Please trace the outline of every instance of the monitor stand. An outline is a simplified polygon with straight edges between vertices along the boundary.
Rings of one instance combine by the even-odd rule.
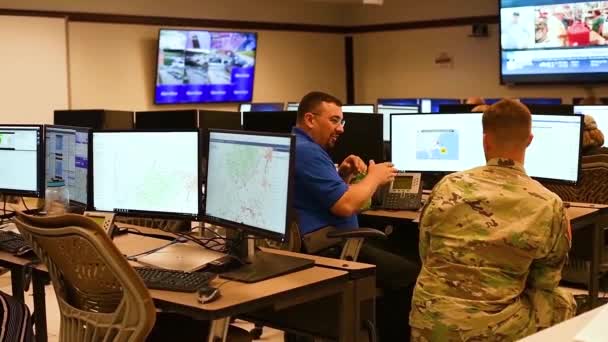
[[[276,277],[309,268],[314,266],[314,260],[258,251],[254,251],[254,244],[248,244],[247,238],[241,238],[245,235],[240,231],[240,245],[235,254],[240,254],[237,258],[245,261],[237,265],[235,269],[220,274],[221,278],[233,280],[246,283],[253,283]]]

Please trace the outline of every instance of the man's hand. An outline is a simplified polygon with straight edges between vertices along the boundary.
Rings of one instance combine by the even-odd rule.
[[[361,158],[355,155],[349,155],[340,165],[338,169],[339,173],[342,178],[347,178],[367,171],[367,166]]]
[[[370,177],[376,180],[377,185],[382,185],[387,183],[393,181],[397,173],[397,168],[396,170],[391,162],[388,162],[377,164],[372,160],[370,160],[367,175],[366,177]]]

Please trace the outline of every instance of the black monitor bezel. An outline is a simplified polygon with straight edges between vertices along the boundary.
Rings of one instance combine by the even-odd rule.
[[[285,220],[285,229],[284,234],[274,232],[260,228],[208,215],[206,214],[207,186],[205,192],[202,219],[204,222],[246,232],[258,236],[271,239],[280,242],[288,242],[290,236],[289,231],[291,225],[295,218],[293,205],[294,195],[295,154],[295,148],[296,142],[294,133],[277,133],[253,131],[225,130],[221,129],[209,129],[206,133],[207,144],[205,147],[207,156],[209,156],[210,137],[211,133],[222,133],[257,136],[290,138],[290,149],[288,179],[288,187],[287,202]],[[208,184],[209,172],[208,173],[209,158],[207,158],[207,163],[205,166],[205,184]]]
[[[538,181],[565,184],[575,186],[580,181],[582,168],[581,164],[582,160],[582,145],[584,125],[582,115],[580,114],[531,114],[534,115],[545,115],[556,116],[571,117],[574,115],[581,117],[579,144],[579,151],[577,175],[577,179],[574,181],[562,179],[558,179],[539,177],[530,177]],[[390,150],[391,156],[394,156],[394,145],[392,144],[393,128],[393,116],[414,115],[430,115],[426,113],[400,113],[398,114],[391,114],[390,132],[391,134],[391,146]],[[408,169],[406,171],[426,173],[447,173],[460,172],[464,170],[443,171],[435,170],[412,170]],[[453,115],[474,114],[482,116],[484,113],[451,113],[448,115]]]
[[[84,206],[85,210],[87,210],[92,207],[92,135],[93,129],[88,127],[73,126],[61,125],[45,125],[45,167],[44,178],[46,181],[46,139],[47,129],[68,129],[87,133],[88,137],[87,151],[88,155],[87,176],[87,183],[86,187],[87,191],[87,196],[86,203],[79,202],[70,198],[70,205]]]
[[[169,129],[165,127],[152,127],[144,128],[138,127],[138,116],[144,116],[152,114],[161,113],[181,115],[192,114],[194,115],[194,124],[192,127],[184,128],[179,128],[176,130],[187,129],[194,129],[198,128],[199,123],[198,122],[199,110],[195,109],[176,109],[172,110],[166,110],[144,111],[138,111],[134,112],[134,130],[140,131],[162,129]]]
[[[94,170],[95,162],[93,154],[95,141],[95,134],[99,133],[103,134],[110,133],[132,133],[136,134],[145,133],[164,133],[187,132],[197,132],[197,172],[198,182],[197,187],[198,211],[195,215],[183,213],[176,213],[156,211],[147,211],[131,209],[114,209],[111,211],[121,216],[158,218],[163,219],[172,219],[197,221],[201,219],[202,205],[202,187],[201,148],[201,139],[202,134],[200,129],[186,129],[176,130],[149,129],[145,130],[93,130],[92,134],[91,170],[91,180],[92,184],[91,191],[91,206],[92,210],[101,211],[108,211],[95,208],[94,195]]]
[[[36,167],[37,171],[36,184],[37,189],[33,191],[29,190],[10,189],[4,188],[0,188],[0,194],[7,195],[12,195],[26,197],[42,198],[44,195],[45,154],[45,146],[46,146],[44,125],[26,124],[0,124],[0,127],[13,127],[17,129],[22,128],[37,128],[39,133],[38,139],[36,159],[37,163]]]

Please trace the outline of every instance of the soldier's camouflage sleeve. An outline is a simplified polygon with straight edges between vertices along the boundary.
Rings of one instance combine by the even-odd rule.
[[[570,248],[570,241],[568,232],[569,226],[569,221],[562,203],[559,201],[555,205],[552,229],[547,243],[544,257],[533,261],[527,281],[526,294],[535,308],[536,322],[538,330],[549,327],[574,316],[576,307],[576,304],[571,294],[558,288],[559,283],[563,266],[567,259],[567,255]]]

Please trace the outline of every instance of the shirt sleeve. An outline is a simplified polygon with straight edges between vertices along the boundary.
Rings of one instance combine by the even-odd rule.
[[[328,157],[319,153],[302,153],[296,157],[301,159],[299,162],[300,170],[298,170],[299,177],[298,181],[304,187],[309,190],[314,198],[323,208],[330,209],[344,194],[348,189],[348,185],[340,177],[337,172],[334,165]]]
[[[571,294],[557,288],[561,277],[562,269],[565,263],[570,246],[570,241],[568,233],[569,223],[563,204],[560,202],[555,205],[556,209],[552,223],[552,227],[548,241],[547,246],[548,253],[542,258],[534,260],[531,265],[527,281],[527,288],[526,292],[531,301],[535,311],[537,327],[541,329],[551,326],[574,316],[576,305]]]

